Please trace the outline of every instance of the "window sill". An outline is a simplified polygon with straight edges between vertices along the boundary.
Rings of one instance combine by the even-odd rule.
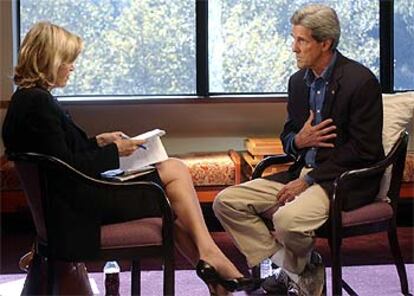
[[[214,95],[206,97],[192,96],[93,96],[71,97],[57,97],[60,102],[64,105],[112,105],[135,104],[199,104],[234,103],[283,103],[287,101],[287,96],[284,94],[259,95]]]

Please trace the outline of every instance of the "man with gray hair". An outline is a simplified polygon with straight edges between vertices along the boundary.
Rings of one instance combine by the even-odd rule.
[[[345,171],[364,167],[384,158],[382,146],[382,108],[381,89],[377,79],[369,70],[360,64],[345,57],[336,49],[340,36],[340,25],[336,13],[332,8],[322,5],[309,5],[296,11],[291,18],[293,43],[291,48],[295,55],[299,70],[289,78],[287,111],[288,116],[281,134],[284,151],[295,159],[295,163],[287,171],[226,188],[216,197],[213,206],[216,215],[224,227],[231,235],[236,245],[246,257],[249,267],[255,266],[268,257],[279,267],[276,273],[264,281],[262,287],[271,294],[321,295],[324,283],[324,269],[321,258],[313,249],[314,243],[314,231],[327,221],[334,180]],[[353,209],[374,200],[381,176],[363,184],[348,184],[354,198],[344,205],[346,210]],[[275,209],[272,220],[276,236],[276,241],[262,220],[260,214],[270,209]]]

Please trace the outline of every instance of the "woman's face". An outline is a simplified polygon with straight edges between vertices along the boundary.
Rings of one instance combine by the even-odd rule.
[[[57,75],[57,79],[55,84],[54,87],[65,87],[69,78],[70,74],[74,69],[74,63],[71,63],[67,64],[63,64],[59,67]]]

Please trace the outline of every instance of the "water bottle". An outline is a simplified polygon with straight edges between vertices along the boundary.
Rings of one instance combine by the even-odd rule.
[[[108,296],[118,296],[120,295],[119,291],[120,283],[120,267],[116,261],[109,261],[105,263],[104,270],[103,270],[105,278],[105,295]]]
[[[272,275],[273,271],[272,266],[272,262],[269,258],[265,258],[260,264],[260,277],[263,279],[268,277]]]

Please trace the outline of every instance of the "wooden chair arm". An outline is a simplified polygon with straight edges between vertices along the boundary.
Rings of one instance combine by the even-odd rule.
[[[261,177],[266,168],[267,168],[273,165],[281,164],[285,164],[293,161],[292,157],[288,155],[284,154],[279,154],[277,155],[269,156],[260,161],[255,168],[252,174],[252,179],[258,178]]]

